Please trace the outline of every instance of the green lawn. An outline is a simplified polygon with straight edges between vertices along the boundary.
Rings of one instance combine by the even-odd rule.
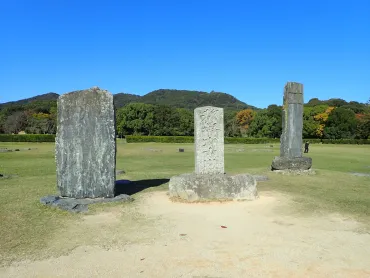
[[[269,181],[259,183],[258,189],[261,194],[265,191],[277,191],[291,195],[296,202],[294,210],[298,214],[311,213],[326,213],[337,212],[347,215],[365,223],[370,223],[370,178],[353,176],[349,172],[370,173],[370,146],[346,145],[311,145],[309,156],[313,158],[313,167],[318,174],[311,176],[290,176],[271,173],[269,169],[273,157],[279,155],[279,145],[225,145],[225,164],[227,173],[242,173],[265,174],[269,176]],[[9,178],[0,178],[0,263],[18,258],[25,258],[46,248],[56,232],[63,231],[66,222],[78,220],[81,216],[42,206],[39,202],[40,197],[56,193],[56,173],[54,155],[54,143],[0,143],[0,148],[38,148],[30,150],[22,150],[18,152],[0,153],[0,174],[13,176]],[[117,170],[126,170],[126,174],[118,175],[116,179],[144,180],[169,178],[174,175],[194,171],[194,159],[193,144],[173,144],[147,143],[125,144],[119,140],[117,151]],[[100,204],[91,207],[91,213],[97,210],[103,210],[108,206],[123,206],[123,204]],[[167,184],[146,190],[167,190]],[[177,152],[180,147],[186,148],[184,153]]]

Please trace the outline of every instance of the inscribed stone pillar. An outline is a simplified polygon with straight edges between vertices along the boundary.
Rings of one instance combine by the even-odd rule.
[[[57,184],[61,197],[84,198],[114,197],[116,152],[115,123],[115,119],[113,101],[113,96],[110,92],[94,87],[90,89],[72,92],[60,96],[58,100],[58,112],[56,144]]]
[[[210,106],[196,108],[194,111],[194,120],[195,128],[194,132],[195,148],[195,174],[224,174],[224,119],[223,108],[219,108]]]
[[[304,170],[309,170],[312,166],[312,158],[302,156],[302,142],[303,120],[303,85],[295,82],[288,82],[285,86],[284,90],[282,124],[282,133],[280,141],[280,156],[274,158],[271,167],[272,170],[295,170],[299,171]]]
[[[296,157],[302,157],[302,142],[303,120],[303,85],[299,83],[293,82],[288,82],[285,86],[284,93],[283,106],[282,129],[280,152],[280,157],[287,157],[291,158]]]

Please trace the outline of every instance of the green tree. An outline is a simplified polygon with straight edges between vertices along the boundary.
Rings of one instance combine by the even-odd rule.
[[[316,133],[316,132],[319,128],[319,124],[314,118],[315,113],[314,111],[315,107],[304,106],[303,119],[303,130],[302,134],[304,138],[316,138],[318,137]]]
[[[259,138],[263,138],[267,137],[274,138],[280,137],[281,133],[281,127],[282,123],[280,119],[276,117],[271,116],[271,112],[266,109],[263,110],[259,111],[258,111],[254,119],[250,125],[249,130],[249,135],[253,137]],[[276,126],[280,126],[280,128],[276,128]],[[280,134],[279,132],[280,129]]]
[[[53,119],[51,114],[49,114],[40,112],[38,113],[27,113],[25,114],[31,114],[28,116],[27,126],[25,129],[26,133],[41,134],[51,134],[55,133],[55,120]]]
[[[233,110],[225,110],[224,113],[224,135],[227,137],[240,137],[241,135],[240,128],[237,122],[236,117],[237,111]]]
[[[178,135],[185,136],[193,136],[194,134],[194,113],[186,109],[180,108],[179,108],[175,111],[178,113],[179,117],[179,131]]]
[[[274,138],[278,138],[281,136],[282,130],[282,108],[281,106],[273,105],[269,105],[267,109],[267,115],[269,119],[269,123],[273,124],[269,127],[270,132],[268,133],[270,134],[269,137]]]
[[[154,109],[153,105],[146,104],[140,103],[132,103],[120,109],[116,113],[116,121],[117,131],[119,135],[129,135],[133,134],[138,135],[150,135],[153,129]]]
[[[332,139],[353,138],[355,137],[357,125],[355,113],[351,110],[340,107],[333,110],[328,117],[324,130],[324,134],[325,138]]]
[[[3,128],[5,133],[12,133],[16,134],[20,132],[20,131],[24,131],[27,126],[27,116],[25,112],[23,111],[15,111],[17,112],[13,112],[11,115],[7,116],[6,120],[5,120]]]
[[[181,135],[180,124],[180,116],[178,111],[174,108],[170,106],[166,105],[157,105],[154,109],[154,124],[153,135],[158,136],[168,136]]]

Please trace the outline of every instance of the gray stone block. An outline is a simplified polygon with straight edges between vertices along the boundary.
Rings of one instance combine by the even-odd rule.
[[[302,84],[295,82],[287,82],[284,89],[284,103],[297,104],[303,104],[303,84]]]
[[[231,175],[225,174],[203,174],[190,173],[172,177],[169,183],[169,193],[171,197],[177,197],[191,202],[201,200],[245,200],[254,200],[258,198],[257,187],[256,189],[257,183],[255,179],[252,175],[246,174]]]
[[[115,119],[113,101],[113,95],[107,91],[101,90],[96,86],[91,89],[73,92],[62,95],[58,98],[58,117],[56,142],[57,186],[62,197],[85,198],[114,197],[116,152]]]
[[[282,132],[280,140],[280,157],[275,157],[271,165],[272,170],[307,170],[311,168],[312,164],[312,159],[307,157],[302,157],[302,142],[303,120],[303,84],[292,82],[288,82],[285,86],[284,90],[282,124]]]
[[[312,166],[312,158],[308,157],[297,157],[293,158],[285,157],[275,157],[273,161],[271,166],[272,170],[307,170],[311,168]]]
[[[210,106],[196,108],[194,111],[194,133],[195,155],[195,172],[199,174],[224,174],[224,119],[223,108],[219,108]]]
[[[302,157],[302,141],[303,119],[303,85],[299,83],[293,82],[288,82],[285,87],[284,93],[282,123],[282,130],[280,152],[280,156],[285,157]]]

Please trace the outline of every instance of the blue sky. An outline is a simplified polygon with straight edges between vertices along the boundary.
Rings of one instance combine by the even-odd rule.
[[[284,84],[288,81],[303,82],[305,102],[314,97],[321,99],[340,98],[364,102],[370,98],[370,0],[337,1],[327,0],[294,1],[238,0],[144,0],[122,1],[22,0],[2,0],[0,4],[0,26],[1,30],[0,57],[0,102],[12,101],[50,92],[61,94],[94,86],[106,89],[114,94],[122,92],[142,95],[160,88],[209,91],[213,90],[228,93],[249,104],[264,108],[271,104],[281,104]]]

